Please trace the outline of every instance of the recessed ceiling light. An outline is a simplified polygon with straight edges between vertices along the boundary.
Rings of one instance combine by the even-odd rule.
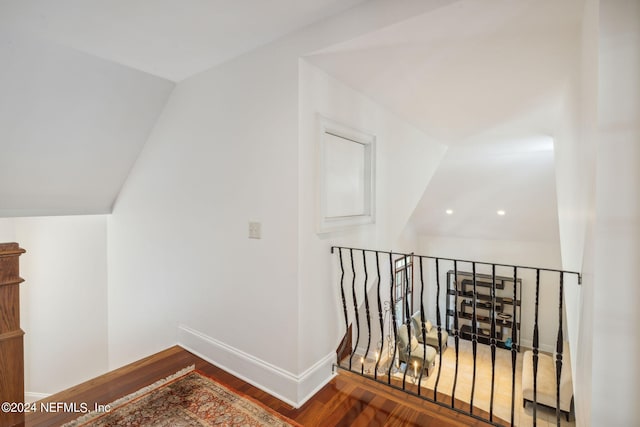
[[[497,210],[497,214],[500,216],[503,216],[507,213],[503,210]]]
[[[446,214],[451,215],[453,214],[453,210],[452,209],[448,209],[444,212],[446,212]]]

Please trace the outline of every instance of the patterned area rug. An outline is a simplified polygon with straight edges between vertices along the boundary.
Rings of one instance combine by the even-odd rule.
[[[169,427],[194,426],[301,426],[297,423],[283,416],[258,402],[238,394],[197,371],[192,366],[110,404],[110,411],[105,413],[91,412],[63,426],[65,427],[88,426],[164,426]]]

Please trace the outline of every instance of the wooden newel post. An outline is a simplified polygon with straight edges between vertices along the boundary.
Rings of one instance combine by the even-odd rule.
[[[19,256],[26,252],[16,243],[0,243],[0,402],[20,403],[24,402],[24,369],[23,332],[20,326],[19,293],[19,286],[23,281],[19,275]],[[12,426],[24,422],[24,414],[19,412],[1,410],[0,415],[0,426]]]

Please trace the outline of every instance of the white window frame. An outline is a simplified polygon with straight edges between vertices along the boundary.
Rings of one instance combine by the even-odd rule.
[[[319,208],[318,233],[324,233],[362,225],[375,223],[375,146],[376,136],[339,123],[322,116],[318,116],[319,132],[319,189]],[[329,164],[330,159],[339,155],[327,140],[335,141],[336,137],[346,143],[360,144],[352,152],[362,151],[363,159],[353,159],[343,158],[344,164],[340,166],[344,169],[344,173],[356,173],[359,168],[362,175],[352,177],[363,181],[361,188],[354,189],[354,193],[346,196],[356,198],[363,201],[361,210],[343,215],[330,214],[330,207],[339,202],[339,198],[344,198],[346,194],[334,195],[328,180],[337,178],[331,176],[334,165]],[[352,160],[354,164],[353,168],[344,167]]]

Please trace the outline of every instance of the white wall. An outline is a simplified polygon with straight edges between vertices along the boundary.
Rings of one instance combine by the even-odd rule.
[[[409,218],[445,152],[446,148],[361,94],[338,81],[305,60],[300,60],[300,163],[300,218],[299,233],[300,285],[299,316],[301,348],[300,363],[302,367],[310,366],[318,359],[334,352],[345,330],[340,298],[336,265],[338,254],[330,255],[331,244],[355,247],[400,250],[399,245],[410,252],[413,232],[405,227]],[[376,136],[376,223],[333,233],[317,234],[317,197],[316,193],[318,174],[318,114],[348,126]],[[373,257],[369,257],[368,263],[370,275],[375,265]],[[359,305],[363,304],[363,292],[358,292]],[[372,274],[368,286],[374,285]]]
[[[640,51],[640,3],[633,1],[586,1],[583,22],[581,65],[576,101],[578,116],[574,141],[560,140],[557,170],[562,171],[558,179],[559,206],[563,205],[567,210],[560,212],[563,264],[569,266],[581,264],[583,283],[580,289],[566,297],[576,304],[578,338],[576,343],[573,336],[575,363],[574,385],[577,426],[633,425],[637,418],[636,403],[640,394],[640,375],[635,358],[640,346],[636,326],[640,319],[636,305],[640,292],[629,278],[638,276],[640,253],[640,203],[638,190],[640,163]]]
[[[629,425],[637,423],[637,403],[640,396],[640,370],[637,365],[637,355],[640,349],[637,326],[640,322],[640,313],[637,303],[640,299],[640,290],[633,278],[640,275],[640,117],[640,3],[632,0],[624,1],[601,0],[600,4],[598,121],[598,139],[596,176],[595,247],[593,311],[592,400],[592,425]]]
[[[592,364],[594,344],[593,324],[599,320],[593,317],[595,289],[596,285],[594,272],[595,266],[595,243],[594,239],[595,221],[595,215],[592,211],[587,226],[582,273],[583,277],[579,295],[579,322],[577,350],[572,349],[574,372],[573,378],[575,411],[576,415],[576,426],[592,426],[592,405],[593,391]]]
[[[433,236],[420,236],[420,254],[439,257],[523,266],[557,269],[561,267],[559,244],[543,242],[528,242],[468,239]],[[539,345],[543,351],[554,352],[558,330],[559,278],[558,273],[542,272],[540,277],[539,310]],[[521,344],[528,347],[532,346],[535,311],[536,280],[534,270],[518,269],[518,277],[522,279],[521,302]],[[435,305],[436,292],[435,269],[435,262],[431,260],[425,268],[425,279],[427,279],[425,289],[425,309],[432,322],[436,320]],[[443,326],[445,322],[446,297],[443,290],[446,285],[446,272],[453,269],[453,262],[440,262],[441,295],[440,303]],[[498,267],[495,275],[512,277],[514,269]],[[471,263],[458,263],[458,271],[471,271]],[[477,265],[477,273],[491,274],[490,268],[483,265]],[[565,275],[565,283],[576,279]]]
[[[106,372],[107,368],[107,299],[106,216],[77,216],[67,217],[15,218],[15,239],[27,252],[20,257],[21,275],[26,281],[21,285],[21,325],[25,333],[25,390],[27,399],[36,399],[62,390]]]
[[[582,272],[584,284],[570,283],[565,287],[568,339],[571,347],[575,411],[578,425],[589,425],[591,406],[591,366],[593,310],[593,213],[595,173],[595,156],[598,98],[598,0],[585,1],[582,19],[581,50],[577,59],[578,64],[571,92],[565,100],[565,119],[555,136],[556,183],[558,202],[558,216],[563,268]]]
[[[485,262],[501,263],[535,267],[560,268],[560,249],[558,244],[550,242],[529,242],[500,240],[470,239],[435,236],[420,236],[420,248],[424,255],[429,255],[461,259],[475,260]]]
[[[315,279],[299,275],[301,251],[308,251],[300,245],[301,221],[307,221],[307,213],[301,213],[300,191],[308,191],[308,186],[299,187],[300,172],[298,135],[298,58],[304,54],[404,18],[434,5],[413,0],[401,5],[373,1],[179,83],[168,102],[117,201],[109,225],[109,361],[112,368],[158,351],[178,341],[291,403],[298,404],[308,389],[298,389],[299,383],[319,384],[327,376],[314,377],[316,363],[329,352],[324,342],[308,354],[300,343],[300,331],[307,326],[306,307],[300,300],[300,288],[315,286]],[[262,221],[262,240],[248,240],[248,221]],[[313,264],[313,271],[331,267],[328,247]]]
[[[5,243],[12,242],[16,241],[15,232],[14,220],[10,218],[0,218],[0,241]]]
[[[116,204],[110,223],[110,362],[114,367],[168,347],[176,341],[178,324],[183,324],[262,360],[293,372],[297,367],[295,354],[296,342],[296,291],[297,168],[295,91],[296,61],[269,61],[256,53],[194,77],[178,85]],[[249,220],[262,222],[262,240],[248,240],[247,229]],[[269,338],[268,331],[280,331],[277,346]],[[143,310],[139,306],[147,301],[154,301]]]
[[[401,233],[395,241],[393,248],[399,252],[403,253],[407,253],[418,252],[420,238],[418,233],[413,223],[410,220],[405,226]]]

